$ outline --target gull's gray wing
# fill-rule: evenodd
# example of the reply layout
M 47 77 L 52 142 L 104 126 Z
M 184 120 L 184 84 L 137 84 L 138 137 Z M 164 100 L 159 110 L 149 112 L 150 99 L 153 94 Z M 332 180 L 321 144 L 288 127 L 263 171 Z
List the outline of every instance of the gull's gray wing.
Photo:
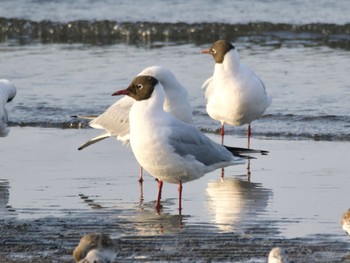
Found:
M 135 100 L 127 96 L 125 96 L 119 100 L 111 106 L 103 113 L 94 119 L 89 123 L 91 127 L 98 129 L 103 129 L 112 136 L 117 137 L 117 139 L 124 141 L 129 139 L 129 113 L 130 109 Z
M 91 121 L 92 120 L 96 118 L 97 117 L 99 116 L 91 115 L 73 115 L 70 117 L 75 118 L 89 120 Z
M 206 136 L 202 133 L 196 128 L 190 125 L 181 122 L 177 122 L 171 127 L 171 131 L 168 137 L 168 142 L 174 149 L 176 153 L 182 156 L 192 156 L 198 161 L 202 163 L 207 166 L 222 162 L 232 161 L 234 158 L 230 152 L 226 150 L 223 146 L 212 141 Z
M 8 135 L 9 131 L 8 127 L 7 126 L 8 120 L 8 116 L 7 111 L 5 107 L 2 107 L 2 109 L 0 109 L 0 137 L 4 137 Z M 1 108 L 1 104 L 0 106 Z
M 111 135 L 109 133 L 106 133 L 102 134 L 93 138 L 94 139 L 91 139 L 85 143 L 81 145 L 78 149 L 79 150 L 81 150 L 93 144 L 110 137 Z
M 213 80 L 213 76 L 209 78 L 203 83 L 203 84 L 201 88 L 202 90 L 206 91 L 206 90 L 210 84 L 211 84 Z

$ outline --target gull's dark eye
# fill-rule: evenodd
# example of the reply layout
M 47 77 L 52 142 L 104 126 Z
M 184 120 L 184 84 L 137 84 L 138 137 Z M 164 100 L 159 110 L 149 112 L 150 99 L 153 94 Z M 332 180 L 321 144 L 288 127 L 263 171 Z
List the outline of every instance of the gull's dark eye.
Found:
M 144 88 L 143 87 L 143 85 L 141 84 L 137 84 L 137 88 L 140 89 Z
M 217 51 L 213 48 L 211 49 L 212 53 L 212 54 L 216 54 Z

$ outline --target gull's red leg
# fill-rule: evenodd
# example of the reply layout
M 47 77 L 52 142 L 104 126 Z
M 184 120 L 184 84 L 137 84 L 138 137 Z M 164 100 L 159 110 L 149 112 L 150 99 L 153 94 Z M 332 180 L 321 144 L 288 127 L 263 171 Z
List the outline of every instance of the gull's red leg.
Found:
M 224 143 L 224 134 L 225 136 L 224 124 L 222 124 L 221 127 L 221 140 L 222 146 Z
M 139 177 L 139 182 L 143 182 L 143 168 L 140 164 Z
M 248 138 L 248 148 L 250 148 L 250 143 L 251 131 L 251 127 L 249 123 L 248 128 L 247 134 Z
M 158 212 L 159 212 L 159 211 L 161 207 L 160 202 L 162 189 L 163 185 L 163 181 L 159 180 L 158 181 L 158 194 L 156 202 L 156 206 L 155 206 Z
M 178 194 L 179 201 L 178 206 L 179 212 L 181 215 L 182 205 L 182 189 L 183 189 L 181 180 L 180 179 L 178 186 L 178 192 L 179 196 Z

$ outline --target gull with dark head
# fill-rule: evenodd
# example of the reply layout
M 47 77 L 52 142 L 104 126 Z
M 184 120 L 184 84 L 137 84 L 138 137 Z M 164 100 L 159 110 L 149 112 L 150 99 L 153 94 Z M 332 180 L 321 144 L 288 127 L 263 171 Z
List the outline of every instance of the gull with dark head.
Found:
M 114 137 L 125 143 L 129 143 L 129 112 L 135 101 L 131 96 L 125 96 L 116 102 L 103 113 L 90 121 L 89 125 L 96 129 L 101 129 L 105 131 L 104 133 L 88 141 L 77 149 L 81 150 L 97 142 L 110 137 Z M 192 122 L 192 109 L 188 99 L 188 93 L 184 86 L 180 83 L 172 72 L 167 68 L 159 66 L 152 66 L 144 69 L 139 75 L 149 75 L 158 79 L 164 88 L 165 94 L 165 98 L 163 106 L 164 111 L 168 112 L 177 118 L 185 122 Z M 140 178 L 142 181 L 142 173 L 140 170 Z M 81 118 L 85 116 L 77 116 Z
M 251 122 L 260 117 L 271 104 L 271 99 L 267 94 L 263 82 L 251 69 L 240 62 L 238 51 L 231 43 L 225 40 L 219 40 L 214 42 L 210 49 L 201 51 L 202 53 L 212 55 L 215 61 L 215 64 L 213 76 L 206 80 L 201 88 L 205 90 L 205 97 L 207 101 L 206 110 L 210 117 L 221 122 L 221 128 L 222 144 L 224 140 L 224 125 L 229 124 L 235 126 L 240 126 L 248 123 L 248 147 L 250 147 L 250 139 L 251 131 L 250 126 Z
M 12 82 L 6 79 L 0 79 L 0 137 L 5 137 L 9 134 L 9 129 L 7 125 L 8 121 L 8 115 L 7 111 L 5 107 L 8 102 L 12 101 L 16 94 L 16 89 Z
M 133 152 L 138 162 L 153 176 L 159 179 L 159 188 L 156 208 L 160 209 L 160 199 L 162 182 L 178 184 L 179 194 L 179 209 L 181 212 L 181 205 L 182 183 L 188 182 L 199 178 L 205 174 L 222 167 L 244 163 L 244 158 L 245 154 L 260 152 L 265 155 L 266 151 L 253 150 L 223 146 L 212 141 L 195 127 L 176 118 L 172 115 L 164 111 L 165 92 L 161 82 L 152 76 L 145 75 L 136 77 L 131 83 L 127 89 L 117 91 L 112 95 L 126 95 L 131 97 L 136 101 L 131 108 L 129 117 L 130 125 L 130 144 Z

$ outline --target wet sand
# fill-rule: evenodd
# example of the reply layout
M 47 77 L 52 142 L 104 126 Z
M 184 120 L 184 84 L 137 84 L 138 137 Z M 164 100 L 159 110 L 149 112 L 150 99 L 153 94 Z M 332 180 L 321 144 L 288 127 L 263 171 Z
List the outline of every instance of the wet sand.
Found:
M 142 196 L 138 178 L 138 166 L 129 147 L 121 145 L 118 141 L 110 139 L 81 151 L 77 150 L 78 146 L 98 133 L 91 129 L 78 130 L 74 129 L 25 128 L 13 127 L 9 136 L 1 139 L 0 162 L 0 254 L 1 262 L 74 262 L 71 255 L 74 248 L 85 233 L 102 232 L 109 234 L 116 242 L 117 262 L 187 261 L 206 262 L 265 262 L 270 248 L 280 245 L 294 262 L 350 262 L 350 238 L 341 230 L 340 217 L 350 207 L 348 188 L 350 181 L 348 169 L 349 143 L 283 140 L 271 140 L 253 137 L 252 147 L 271 151 L 268 156 L 260 156 L 250 163 L 251 176 L 247 177 L 247 164 L 225 169 L 225 179 L 220 181 L 220 171 L 213 172 L 196 181 L 184 184 L 182 216 L 177 211 L 177 185 L 164 184 L 162 202 L 163 208 L 159 213 L 154 209 L 157 186 L 152 176 L 145 175 Z M 227 145 L 245 146 L 246 141 L 243 137 L 228 136 L 225 141 Z M 218 135 L 207 135 L 218 141 Z

